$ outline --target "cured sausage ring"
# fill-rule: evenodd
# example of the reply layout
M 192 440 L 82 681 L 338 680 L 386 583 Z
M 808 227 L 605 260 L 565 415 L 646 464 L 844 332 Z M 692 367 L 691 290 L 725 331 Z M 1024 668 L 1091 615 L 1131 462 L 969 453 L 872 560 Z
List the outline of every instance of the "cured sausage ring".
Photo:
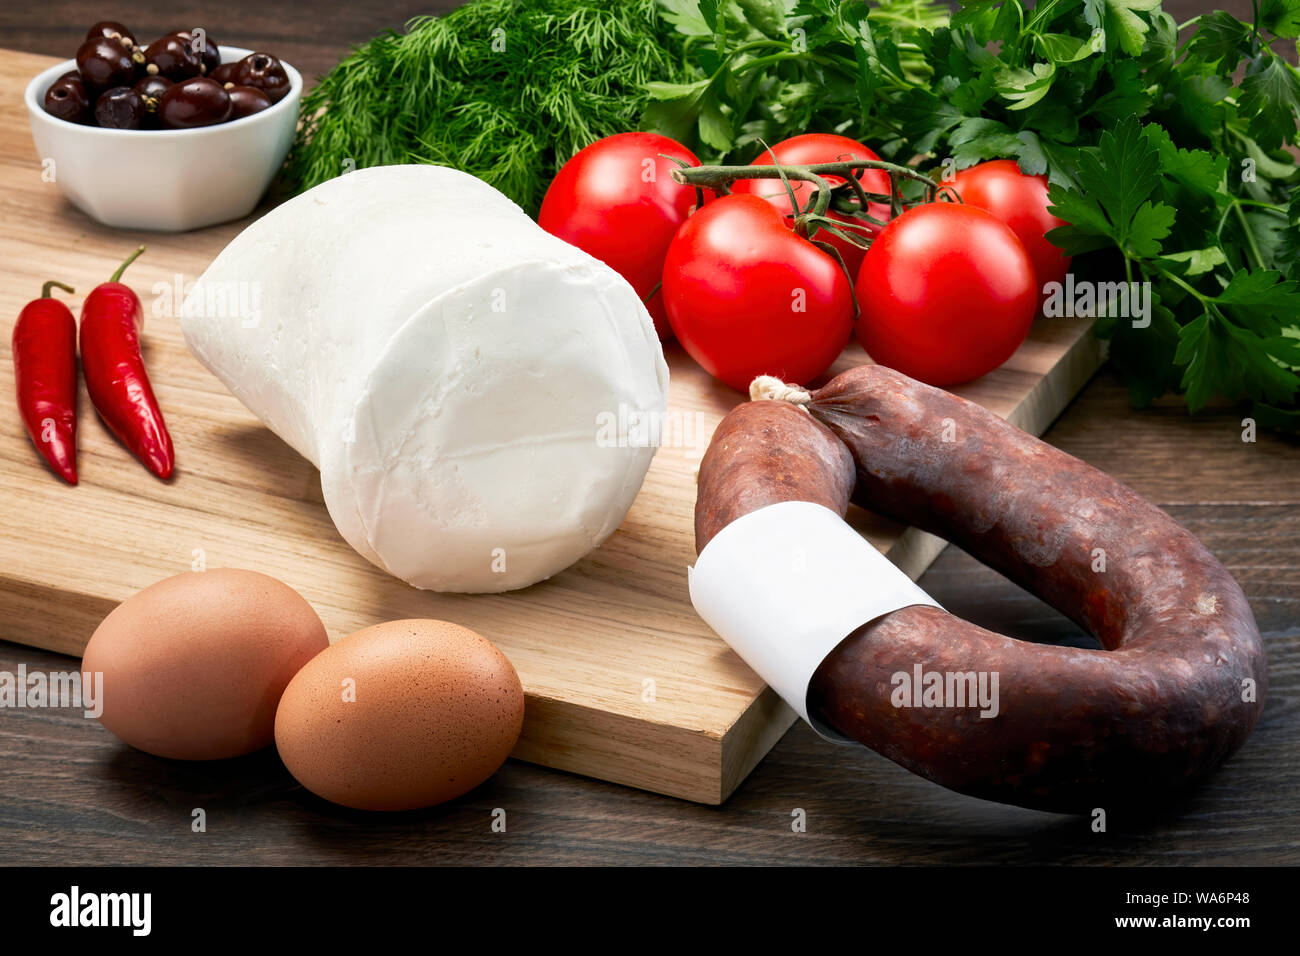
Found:
M 810 502 L 843 518 L 850 500 L 884 516 L 941 536 L 1044 600 L 1094 636 L 1103 650 L 1035 644 L 993 633 L 919 600 L 850 626 L 806 680 L 806 699 L 790 701 L 813 722 L 860 742 L 918 774 L 964 794 L 1037 809 L 1076 812 L 1159 797 L 1206 774 L 1243 744 L 1262 712 L 1267 680 L 1265 653 L 1251 610 L 1237 582 L 1195 537 L 1124 484 L 1021 431 L 980 406 L 880 366 L 861 366 L 810 392 L 765 379 L 719 425 L 700 466 L 694 529 L 700 569 L 711 541 L 740 518 L 754 519 L 785 502 Z M 942 697 L 943 682 L 969 688 L 972 674 L 994 674 L 1000 701 L 992 717 Z M 938 674 L 935 701 L 907 700 L 900 675 Z

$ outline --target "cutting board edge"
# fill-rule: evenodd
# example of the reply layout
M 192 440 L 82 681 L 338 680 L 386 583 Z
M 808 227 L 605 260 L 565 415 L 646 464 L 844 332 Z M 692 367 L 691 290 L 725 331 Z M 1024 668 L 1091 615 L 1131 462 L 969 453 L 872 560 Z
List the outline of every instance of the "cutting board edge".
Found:
M 715 805 L 723 801 L 723 736 L 706 731 L 690 729 L 666 723 L 655 723 L 570 701 L 529 697 L 526 702 L 524 730 L 510 757 L 546 767 L 702 804 Z M 530 732 L 533 727 L 544 727 L 544 740 Z

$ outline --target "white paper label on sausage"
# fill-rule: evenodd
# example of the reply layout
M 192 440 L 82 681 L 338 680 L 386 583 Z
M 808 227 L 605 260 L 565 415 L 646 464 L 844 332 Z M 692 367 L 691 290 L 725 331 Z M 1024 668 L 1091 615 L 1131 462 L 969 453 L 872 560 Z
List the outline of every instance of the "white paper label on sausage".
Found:
M 693 605 L 704 621 L 822 737 L 842 744 L 854 742 L 809 716 L 807 705 L 808 686 L 817 668 L 840 642 L 860 626 L 890 612 L 913 605 L 940 606 L 838 515 L 817 503 L 793 501 L 771 505 L 738 518 L 714 536 L 687 572 Z

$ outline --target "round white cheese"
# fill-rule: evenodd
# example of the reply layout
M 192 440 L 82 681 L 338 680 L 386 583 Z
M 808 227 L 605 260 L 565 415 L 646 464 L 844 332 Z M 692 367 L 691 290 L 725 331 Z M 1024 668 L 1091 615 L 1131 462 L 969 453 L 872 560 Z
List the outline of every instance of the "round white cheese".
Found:
M 325 502 L 338 531 L 364 557 L 417 587 L 443 591 L 494 592 L 527 586 L 563 570 L 605 540 L 618 527 L 639 490 L 655 449 L 637 438 L 649 430 L 610 440 L 610 422 L 641 423 L 666 411 L 667 369 L 651 319 L 631 286 L 606 265 L 543 231 L 509 199 L 472 176 L 444 167 L 409 165 L 364 169 L 338 177 L 292 199 L 248 227 L 213 261 L 187 300 L 182 326 L 189 349 L 267 426 L 320 468 Z

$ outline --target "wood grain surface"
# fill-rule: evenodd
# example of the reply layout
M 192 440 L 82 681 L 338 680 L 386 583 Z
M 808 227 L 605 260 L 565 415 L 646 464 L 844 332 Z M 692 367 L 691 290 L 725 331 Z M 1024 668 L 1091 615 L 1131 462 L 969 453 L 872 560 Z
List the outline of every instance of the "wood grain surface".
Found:
M 1241 582 L 1252 604 L 1269 653 L 1271 687 L 1263 718 L 1243 750 L 1185 798 L 1141 817 L 1111 817 L 1107 833 L 1093 833 L 1085 820 L 999 806 L 944 791 L 862 748 L 833 748 L 800 724 L 789 730 L 723 807 L 701 806 L 512 760 L 486 784 L 452 805 L 380 819 L 334 807 L 301 790 L 270 752 L 212 766 L 158 761 L 119 744 L 92 721 L 67 711 L 8 711 L 0 715 L 0 863 L 93 864 L 135 863 L 654 864 L 1165 864 L 1300 864 L 1300 768 L 1294 758 L 1300 747 L 1300 450 L 1295 439 L 1268 434 L 1243 444 L 1238 410 L 1218 407 L 1192 418 L 1170 401 L 1144 411 L 1132 410 L 1115 375 L 1100 373 L 1044 437 L 1133 486 L 1199 535 Z M 311 17 L 295 17 L 301 7 L 237 0 L 227 4 L 119 5 L 112 13 L 148 32 L 174 28 L 173 18 L 206 14 L 211 33 L 230 42 L 280 49 L 308 73 L 329 67 L 345 47 L 406 16 L 399 3 L 313 4 Z M 920 581 L 948 609 L 1003 634 L 1068 642 L 1080 636 L 1072 623 L 960 552 L 949 547 Z M 63 56 L 84 25 L 107 15 L 99 4 L 59 1 L 0 9 L 0 36 L 5 44 Z M 0 642 L 0 671 L 67 669 L 72 661 L 60 655 Z M 1203 11 L 1198 2 L 1165 3 L 1180 21 Z M 208 833 L 191 832 L 191 810 L 207 811 Z M 490 831 L 492 809 L 507 810 L 507 833 Z M 807 833 L 791 832 L 791 813 L 807 811 Z M 0 204 L 5 220 L 16 211 Z

